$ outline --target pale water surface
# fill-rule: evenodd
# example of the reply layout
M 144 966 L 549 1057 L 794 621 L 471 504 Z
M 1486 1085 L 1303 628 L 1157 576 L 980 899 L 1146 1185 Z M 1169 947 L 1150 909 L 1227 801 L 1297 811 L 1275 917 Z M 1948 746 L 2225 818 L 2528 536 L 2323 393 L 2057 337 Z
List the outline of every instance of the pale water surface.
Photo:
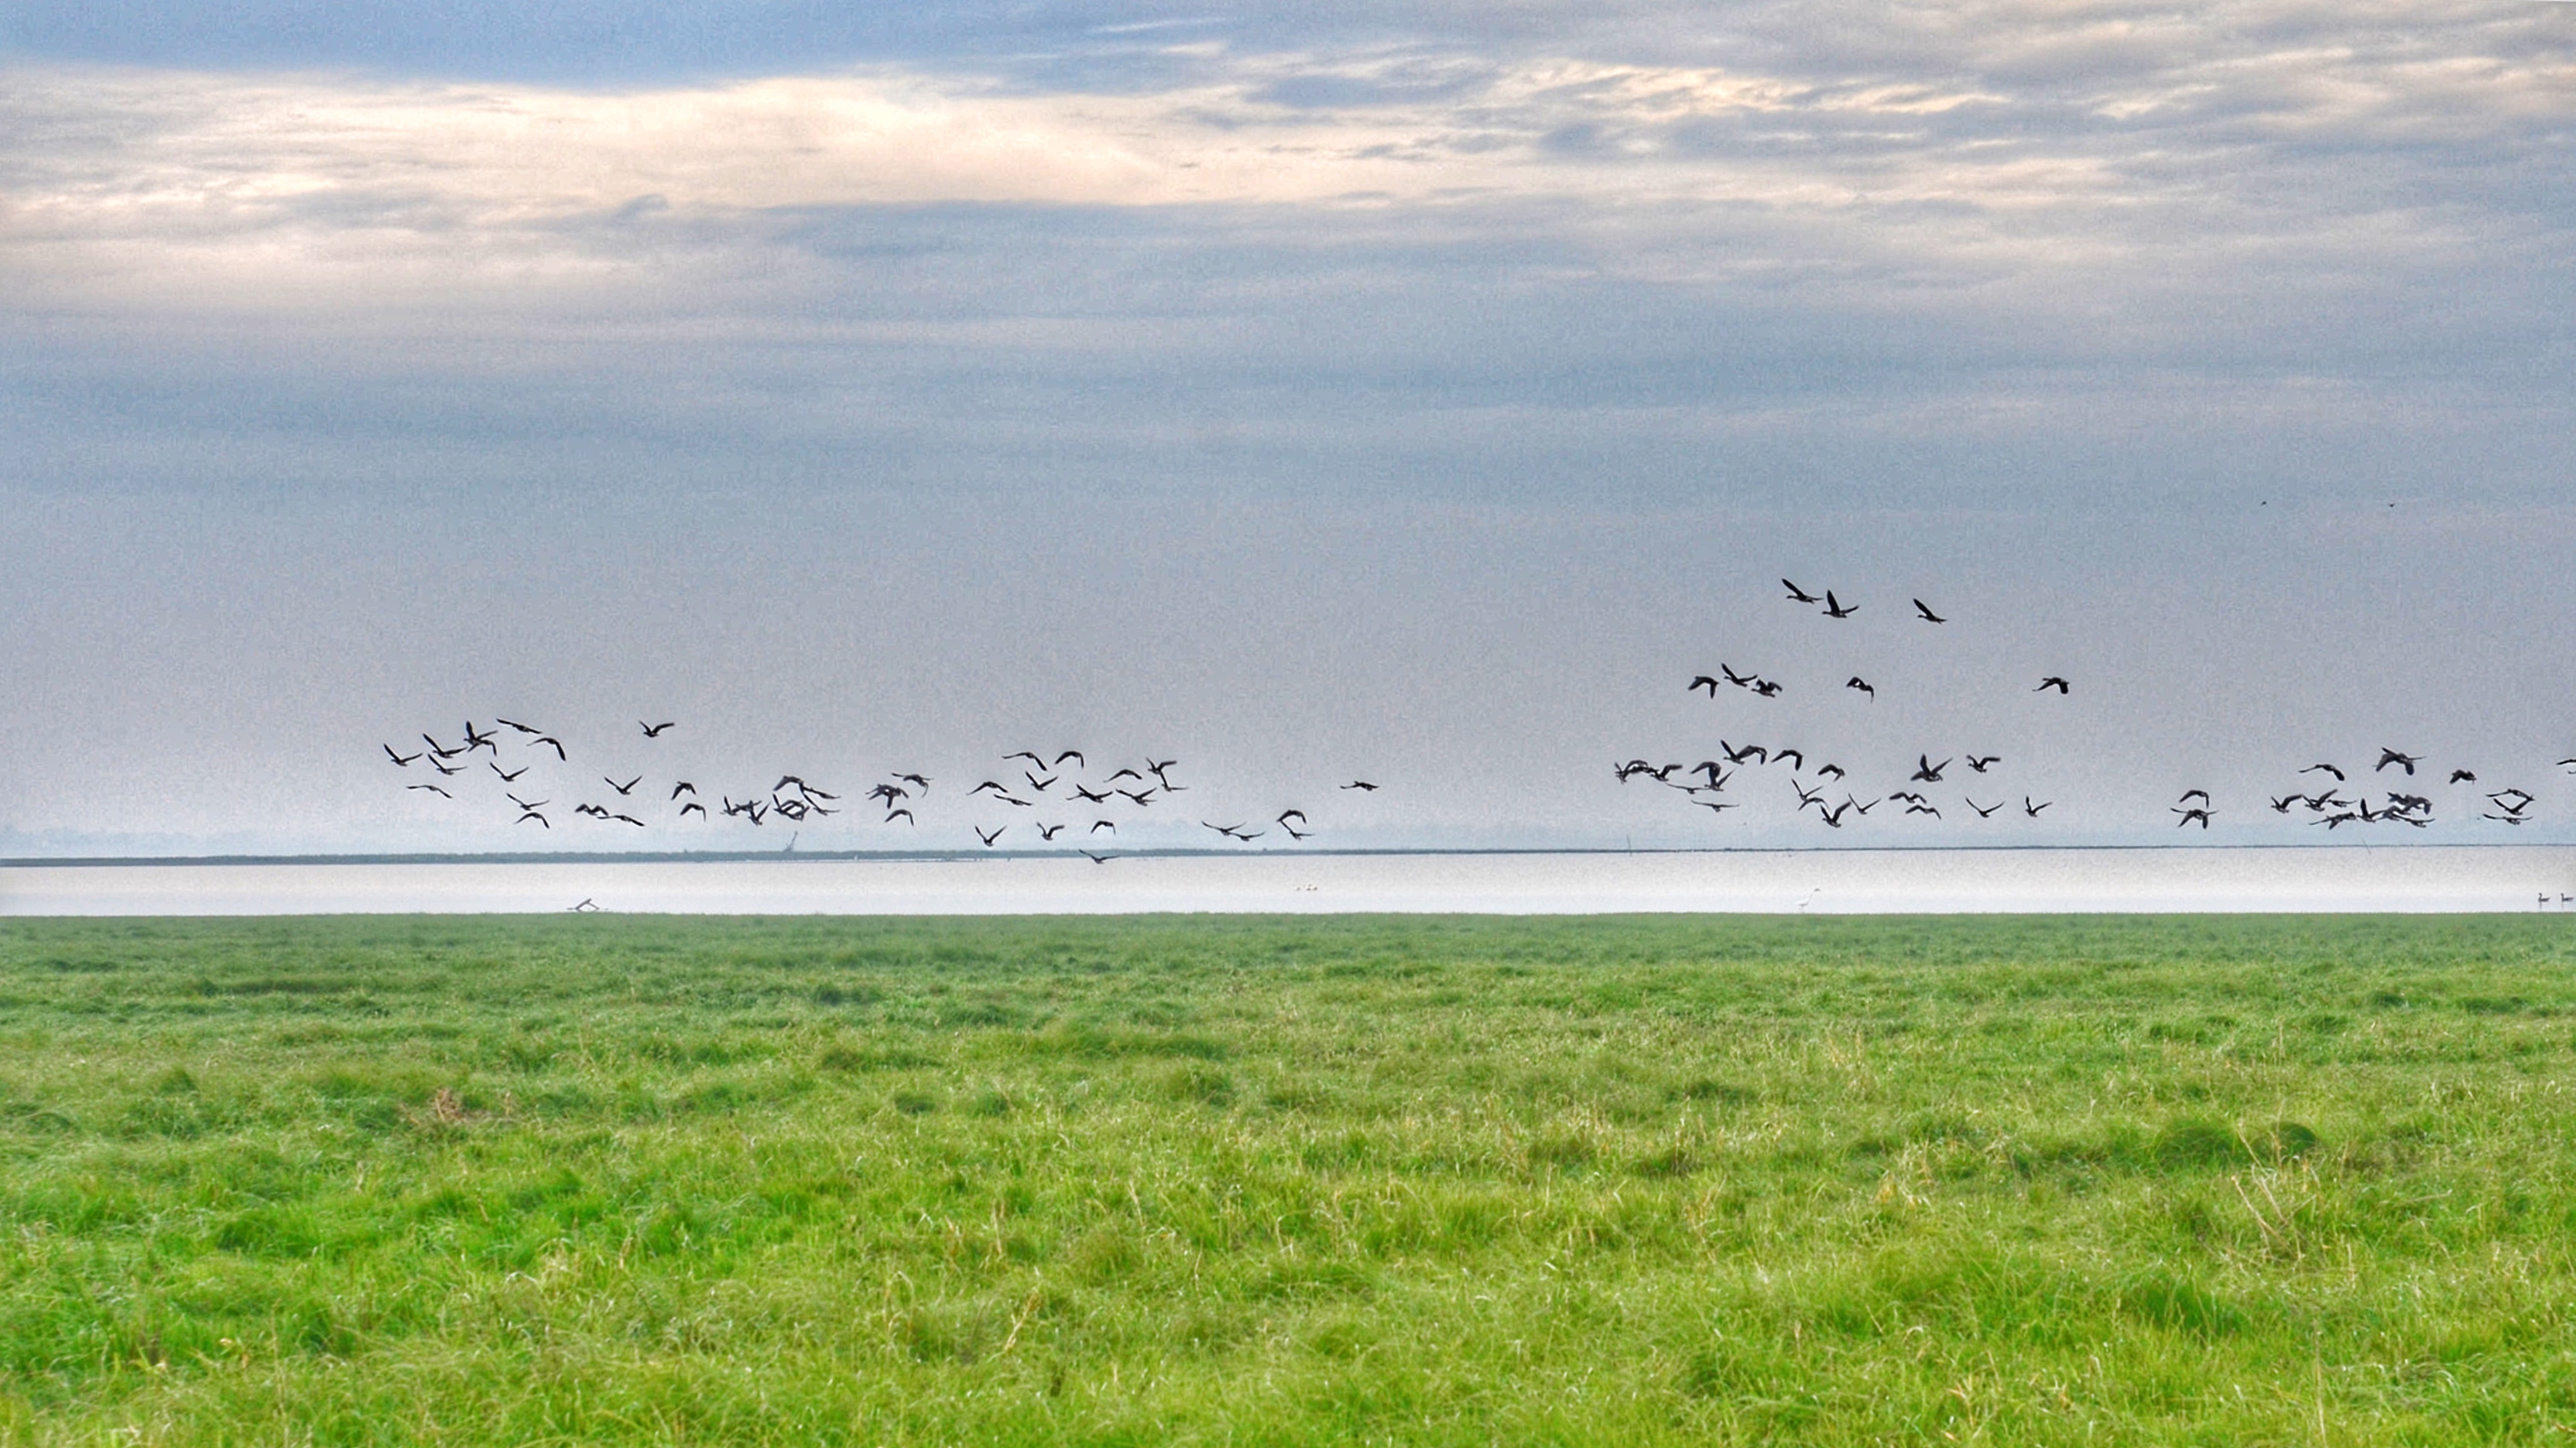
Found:
M 1763 912 L 2576 911 L 2576 847 L 2126 849 L 1121 857 L 1099 865 L 1084 859 L 835 860 L 39 865 L 0 866 L 0 915 L 199 915 L 553 912 L 587 901 L 606 911 L 685 913 L 985 914 L 1179 912 Z

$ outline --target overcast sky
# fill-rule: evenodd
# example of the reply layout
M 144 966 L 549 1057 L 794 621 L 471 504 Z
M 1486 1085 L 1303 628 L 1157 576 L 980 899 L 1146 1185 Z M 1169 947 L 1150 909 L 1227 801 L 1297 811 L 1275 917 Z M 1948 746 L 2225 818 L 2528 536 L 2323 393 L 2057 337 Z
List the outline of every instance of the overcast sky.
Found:
M 642 830 L 561 813 L 605 773 L 743 798 L 786 771 L 850 799 L 892 770 L 936 781 L 916 826 L 853 810 L 797 826 L 801 848 L 972 845 L 970 826 L 1031 835 L 1070 782 L 1023 810 L 961 796 L 1011 750 L 1158 760 L 1193 792 L 1127 809 L 1126 844 L 1217 843 L 1199 820 L 1259 822 L 1292 805 L 1336 845 L 2164 842 L 2181 791 L 2206 788 L 2220 812 L 2205 838 L 2243 842 L 2576 839 L 2576 5 L 2535 3 L 525 5 L 18 2 L 0 10 L 0 853 L 770 846 L 780 823 L 674 821 L 656 798 Z M 480 754 L 450 801 L 377 751 L 501 715 L 553 729 L 574 757 L 528 775 L 552 827 L 516 823 Z M 2335 761 L 2357 785 L 2436 800 L 2436 824 L 2327 829 L 2266 800 Z M 1642 781 L 1621 785 L 1615 761 L 1697 763 L 1719 740 L 1801 745 L 1805 769 L 1749 767 L 1725 813 Z M 1918 755 L 2002 754 L 1835 832 L 1792 794 L 1843 764 L 1828 802 L 1908 785 Z M 1833 621 L 1786 600 L 1781 576 L 1860 605 Z M 2423 754 L 2426 775 L 2362 779 L 2384 745 Z M 2501 787 L 2530 791 L 2529 828 L 2479 819 Z M 1783 685 L 1685 692 L 1720 663 Z

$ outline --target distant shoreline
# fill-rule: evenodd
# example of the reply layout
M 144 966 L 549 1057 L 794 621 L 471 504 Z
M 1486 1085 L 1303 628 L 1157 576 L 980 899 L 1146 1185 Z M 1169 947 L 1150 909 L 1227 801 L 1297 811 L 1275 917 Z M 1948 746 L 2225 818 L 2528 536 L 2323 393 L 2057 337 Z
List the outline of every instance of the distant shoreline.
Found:
M 1480 857 L 1670 855 L 1793 855 L 2293 851 L 2401 852 L 2406 851 L 2576 849 L 2576 843 L 2548 841 L 2429 841 L 2403 844 L 2340 843 L 1911 845 L 1623 847 L 1346 848 L 1301 850 L 1234 850 L 1195 848 L 1152 848 L 1115 851 L 1113 858 L 1223 858 Z M 731 851 L 531 852 L 142 856 L 0 857 L 0 869 L 293 866 L 748 863 L 947 863 L 1008 860 L 1085 859 L 1080 851 L 813 851 Z

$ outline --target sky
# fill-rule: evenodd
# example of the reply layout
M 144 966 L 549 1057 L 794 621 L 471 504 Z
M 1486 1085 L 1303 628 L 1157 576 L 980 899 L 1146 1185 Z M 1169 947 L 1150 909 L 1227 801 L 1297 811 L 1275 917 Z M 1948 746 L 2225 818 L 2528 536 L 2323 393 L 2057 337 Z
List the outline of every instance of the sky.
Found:
M 1063 791 L 1159 759 L 1185 791 L 1117 810 L 1102 843 L 1234 846 L 1213 823 L 1305 848 L 2576 840 L 2576 447 L 2576 6 L 2554 3 L 1437 4 L 455 5 L 246 0 L 183 6 L 10 0 L 0 36 L 0 855 L 650 847 L 811 848 L 1035 847 L 1040 823 L 1092 824 Z M 679 818 L 658 798 L 636 827 L 565 814 L 695 783 L 716 798 L 768 800 L 786 772 L 842 799 L 804 821 Z M 2315 762 L 2434 801 L 2426 828 L 2269 807 Z M 1710 759 L 1723 741 L 1803 750 L 1698 796 L 1612 770 Z M 489 771 L 531 762 L 500 716 L 552 731 L 544 824 L 518 820 Z M 1026 808 L 964 794 L 1021 749 L 1086 759 Z M 465 722 L 506 735 L 453 782 L 378 751 L 461 746 Z M 898 771 L 934 779 L 891 824 L 860 797 Z M 1825 806 L 1926 792 L 1938 819 L 1885 803 L 1828 828 Z M 1786 598 L 1780 579 L 1860 605 L 1840 621 Z M 1722 665 L 1782 688 L 1688 690 Z M 2209 830 L 2173 814 L 2190 788 L 2212 794 Z M 2422 756 L 2424 776 L 2370 768 L 2386 747 Z

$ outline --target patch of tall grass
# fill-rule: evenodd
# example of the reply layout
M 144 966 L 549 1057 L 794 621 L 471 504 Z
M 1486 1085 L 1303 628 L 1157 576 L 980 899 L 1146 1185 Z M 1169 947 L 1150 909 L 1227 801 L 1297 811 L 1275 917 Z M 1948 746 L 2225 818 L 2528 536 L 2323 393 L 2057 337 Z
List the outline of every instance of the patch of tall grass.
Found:
M 2557 1442 L 2576 1422 L 2576 939 L 2551 919 L 587 919 L 0 922 L 0 1441 L 663 1442 L 1880 1442 Z

